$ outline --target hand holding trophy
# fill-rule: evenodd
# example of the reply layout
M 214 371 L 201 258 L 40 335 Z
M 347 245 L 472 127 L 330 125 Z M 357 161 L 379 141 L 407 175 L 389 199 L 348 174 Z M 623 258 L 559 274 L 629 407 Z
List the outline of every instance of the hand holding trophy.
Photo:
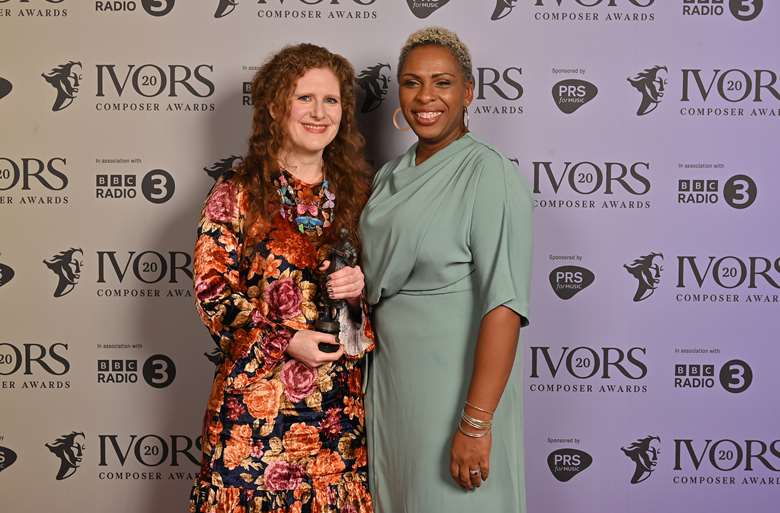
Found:
M 318 318 L 315 323 L 314 330 L 334 335 L 339 343 L 339 335 L 341 328 L 339 321 L 343 309 L 347 308 L 346 300 L 340 299 L 332 299 L 328 291 L 327 283 L 330 275 L 346 267 L 356 266 L 357 260 L 357 251 L 349 240 L 349 235 L 346 229 L 342 229 L 339 234 L 340 240 L 329 248 L 323 261 L 329 261 L 329 267 L 320 275 L 317 302 Z M 321 343 L 317 344 L 320 351 L 331 353 L 337 351 L 340 346 L 333 344 Z

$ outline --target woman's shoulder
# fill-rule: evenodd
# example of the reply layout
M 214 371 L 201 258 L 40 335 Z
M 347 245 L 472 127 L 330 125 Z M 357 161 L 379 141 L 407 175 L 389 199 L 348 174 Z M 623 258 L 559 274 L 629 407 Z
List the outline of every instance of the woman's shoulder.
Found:
M 497 149 L 493 146 L 480 140 L 472 135 L 473 144 L 470 149 L 470 153 L 475 163 L 479 176 L 479 181 L 485 187 L 498 189 L 503 188 L 512 188 L 519 187 L 523 189 L 529 189 L 528 181 L 523 175 L 518 167 Z
M 410 148 L 383 164 L 374 174 L 373 183 L 375 185 L 382 180 L 393 174 L 396 169 L 404 165 L 404 162 L 408 161 L 408 156 L 415 146 L 414 144 Z
M 223 174 L 217 177 L 204 202 L 202 212 L 204 219 L 229 225 L 236 229 L 240 228 L 242 219 L 248 207 L 248 199 L 243 181 L 239 175 L 231 172 Z
M 503 169 L 509 167 L 510 170 L 512 166 L 511 161 L 505 156 L 500 151 L 490 144 L 485 142 L 471 134 L 468 134 L 472 142 L 469 148 L 469 154 L 480 167 L 487 168 Z

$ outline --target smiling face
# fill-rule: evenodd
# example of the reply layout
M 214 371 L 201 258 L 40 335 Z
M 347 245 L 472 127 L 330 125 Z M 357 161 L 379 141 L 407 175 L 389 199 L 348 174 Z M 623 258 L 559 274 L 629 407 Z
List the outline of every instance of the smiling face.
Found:
M 342 115 L 342 108 L 339 82 L 335 74 L 328 68 L 315 68 L 307 71 L 297 81 L 290 102 L 289 112 L 283 123 L 287 135 L 284 150 L 289 157 L 309 157 L 322 154 L 325 147 L 333 141 L 338 132 Z
M 448 48 L 436 45 L 426 45 L 415 48 L 408 53 L 400 73 L 399 90 L 400 105 L 406 121 L 418 137 L 422 144 L 440 149 L 459 137 L 466 131 L 463 119 L 464 109 L 473 101 L 473 84 L 465 80 L 464 74 L 456 58 Z

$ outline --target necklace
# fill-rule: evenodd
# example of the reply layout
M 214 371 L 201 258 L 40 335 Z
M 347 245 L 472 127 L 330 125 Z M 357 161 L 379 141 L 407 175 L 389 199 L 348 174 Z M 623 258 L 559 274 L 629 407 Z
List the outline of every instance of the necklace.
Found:
M 308 185 L 297 179 L 283 168 L 275 180 L 275 184 L 281 200 L 280 213 L 283 219 L 293 222 L 301 233 L 308 235 L 321 235 L 323 229 L 329 227 L 334 220 L 335 200 L 335 194 L 329 190 L 329 182 L 325 177 L 320 185 Z

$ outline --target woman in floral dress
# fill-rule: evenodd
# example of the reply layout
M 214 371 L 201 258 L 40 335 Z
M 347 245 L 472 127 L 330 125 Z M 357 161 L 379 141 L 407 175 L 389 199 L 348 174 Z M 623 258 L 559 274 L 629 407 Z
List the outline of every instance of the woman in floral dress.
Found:
M 344 58 L 312 44 L 283 48 L 260 69 L 253 82 L 254 119 L 247 157 L 233 171 L 218 179 L 204 204 L 195 250 L 195 289 L 199 314 L 217 344 L 220 357 L 204 421 L 202 467 L 190 498 L 191 513 L 372 513 L 372 502 L 367 490 L 367 463 L 361 366 L 366 352 L 373 349 L 373 336 L 363 300 L 363 275 L 359 267 L 347 267 L 328 276 L 326 291 L 319 290 L 321 272 L 327 267 L 328 248 L 346 234 L 351 245 L 359 247 L 356 224 L 367 195 L 367 166 L 362 154 L 363 142 L 355 124 L 354 70 Z M 332 335 L 314 331 L 319 294 L 345 300 L 338 343 Z M 321 351 L 331 344 L 334 352 Z

